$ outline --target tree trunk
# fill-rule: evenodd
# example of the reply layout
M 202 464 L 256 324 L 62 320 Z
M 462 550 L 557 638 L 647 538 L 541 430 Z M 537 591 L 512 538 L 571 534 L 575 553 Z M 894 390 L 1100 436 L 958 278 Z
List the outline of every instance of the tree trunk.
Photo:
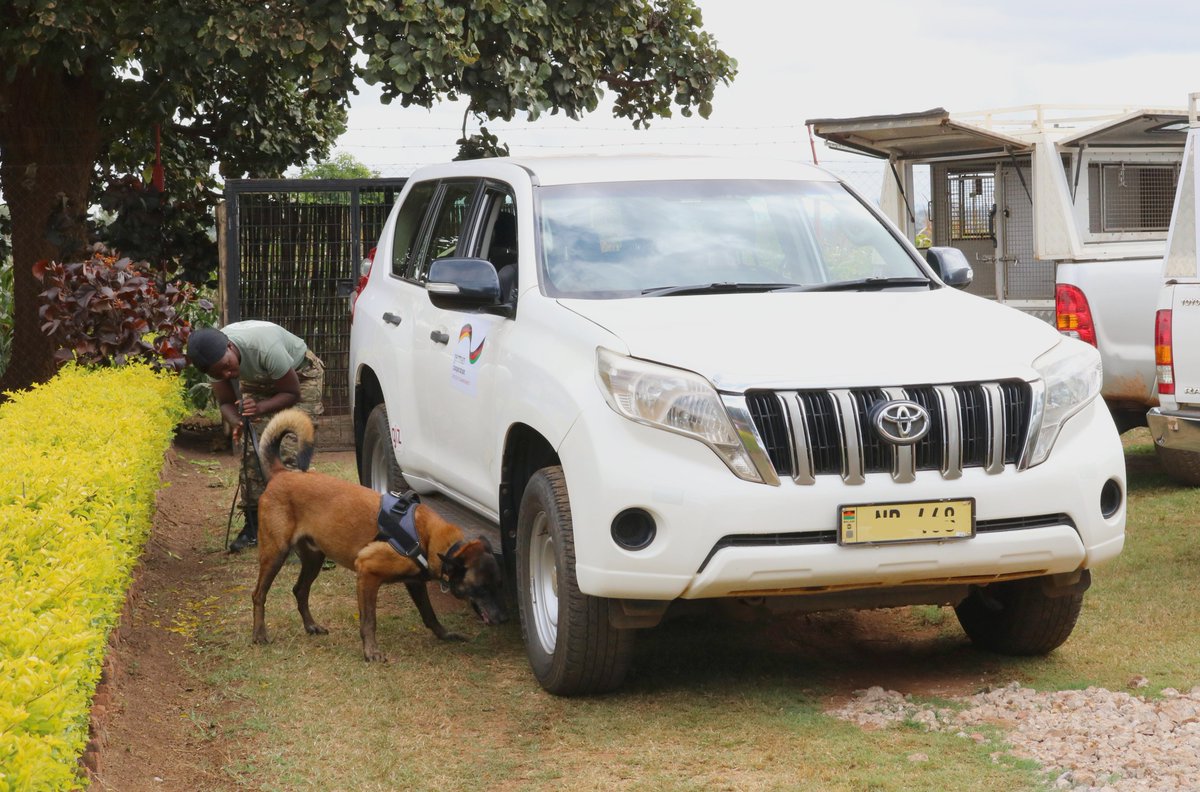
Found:
M 51 341 L 41 330 L 38 314 L 42 284 L 33 274 L 32 268 L 40 259 L 61 260 L 81 254 L 87 245 L 86 218 L 89 190 L 102 139 L 100 108 L 103 90 L 90 65 L 82 76 L 71 76 L 40 63 L 40 68 L 21 67 L 9 83 L 0 76 L 0 188 L 11 213 L 12 229 L 14 335 L 10 362 L 0 382 L 0 391 L 19 389 L 48 379 L 56 372 Z

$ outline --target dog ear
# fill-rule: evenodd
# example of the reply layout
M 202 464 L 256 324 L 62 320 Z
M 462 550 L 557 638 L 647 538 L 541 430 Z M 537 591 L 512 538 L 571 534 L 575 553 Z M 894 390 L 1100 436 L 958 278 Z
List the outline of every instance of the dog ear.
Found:
M 458 548 L 452 556 L 442 553 L 438 554 L 445 570 L 450 571 L 460 568 L 465 569 L 467 564 L 474 554 L 483 549 L 490 551 L 490 547 L 483 538 L 470 541 Z

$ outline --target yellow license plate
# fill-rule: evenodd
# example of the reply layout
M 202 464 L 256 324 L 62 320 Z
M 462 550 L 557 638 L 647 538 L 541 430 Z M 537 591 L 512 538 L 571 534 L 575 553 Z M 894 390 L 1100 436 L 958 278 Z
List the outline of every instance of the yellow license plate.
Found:
M 838 544 L 849 545 L 933 541 L 972 538 L 975 534 L 974 498 L 968 499 L 901 502 L 841 506 L 839 512 Z

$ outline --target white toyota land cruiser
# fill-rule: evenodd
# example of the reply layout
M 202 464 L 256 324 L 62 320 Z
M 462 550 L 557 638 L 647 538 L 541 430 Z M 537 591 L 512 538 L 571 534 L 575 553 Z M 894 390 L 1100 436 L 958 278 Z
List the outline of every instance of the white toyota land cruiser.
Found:
M 966 634 L 979 646 L 1008 654 L 1041 654 L 1060 646 L 1074 627 L 1093 566 L 1117 556 L 1124 542 L 1126 469 L 1118 434 L 1098 392 L 1102 376 L 1097 352 L 1035 318 L 957 290 L 972 274 L 957 250 L 935 249 L 927 262 L 871 207 L 823 170 L 794 163 L 631 157 L 562 159 L 488 159 L 425 167 L 408 180 L 378 244 L 373 269 L 355 305 L 349 357 L 361 481 L 378 489 L 412 488 L 471 530 L 493 535 L 514 573 L 523 634 L 533 672 L 544 688 L 559 695 L 598 692 L 619 686 L 628 668 L 635 629 L 655 626 L 678 599 L 738 598 L 782 609 L 870 608 L 927 603 L 953 605 Z

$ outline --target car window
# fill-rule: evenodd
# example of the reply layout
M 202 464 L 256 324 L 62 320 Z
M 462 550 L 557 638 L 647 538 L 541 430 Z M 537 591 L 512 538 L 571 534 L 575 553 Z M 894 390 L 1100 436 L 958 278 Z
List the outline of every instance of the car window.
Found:
M 652 290 L 706 284 L 762 284 L 810 286 L 863 277 L 922 277 L 919 265 L 887 227 L 839 183 L 778 180 L 684 180 L 581 184 L 544 187 L 540 192 L 541 266 L 547 291 L 553 296 L 600 298 L 634 296 Z
M 464 221 L 468 216 L 472 197 L 476 191 L 479 184 L 475 181 L 467 182 L 451 182 L 446 184 L 440 200 L 425 251 L 422 263 L 417 272 L 417 279 L 423 282 L 426 279 L 430 263 L 435 259 L 455 256 L 463 229 Z
M 473 253 L 489 260 L 496 269 L 500 286 L 502 302 L 514 302 L 517 291 L 517 279 L 519 255 L 516 206 L 513 196 L 495 187 L 486 189 L 483 219 L 478 251 Z
M 839 187 L 841 195 L 816 193 L 802 199 L 803 210 L 808 219 L 812 238 L 830 282 L 875 277 L 900 277 L 919 274 L 910 270 L 905 261 L 898 272 L 888 259 L 899 250 L 896 240 L 886 227 Z
M 413 277 L 417 257 L 418 234 L 436 187 L 436 182 L 423 182 L 412 187 L 398 214 L 393 233 L 391 269 L 393 274 L 402 277 Z

